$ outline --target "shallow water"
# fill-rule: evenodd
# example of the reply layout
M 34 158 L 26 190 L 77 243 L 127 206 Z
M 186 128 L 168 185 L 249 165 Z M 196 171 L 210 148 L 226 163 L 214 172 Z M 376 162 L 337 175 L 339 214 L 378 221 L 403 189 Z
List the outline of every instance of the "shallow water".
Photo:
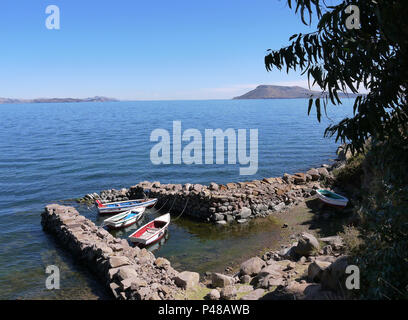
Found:
M 323 139 L 323 130 L 331 120 L 324 118 L 320 125 L 313 115 L 306 117 L 307 100 L 234 100 L 230 101 L 177 101 L 45 104 L 0 105 L 0 194 L 2 227 L 0 231 L 0 299 L 28 298 L 33 299 L 86 299 L 107 298 L 106 293 L 95 278 L 41 229 L 40 215 L 45 205 L 56 201 L 75 198 L 105 189 L 128 187 L 144 180 L 157 181 L 164 183 L 198 183 L 242 181 L 281 175 L 285 172 L 293 173 L 326 163 L 335 156 L 336 144 L 332 139 Z M 279 237 L 279 229 L 271 218 L 229 228 L 201 224 L 182 217 L 171 224 L 166 242 L 154 251 L 159 255 L 168 258 L 176 268 L 202 272 L 220 270 L 233 261 L 267 247 Z M 150 142 L 150 133 L 157 128 L 165 128 L 171 133 L 174 120 L 182 121 L 182 130 L 194 127 L 204 134 L 204 129 L 259 129 L 259 169 L 254 176 L 239 176 L 239 165 L 152 165 L 149 154 L 155 142 Z M 45 290 L 45 267 L 51 263 L 61 268 L 61 289 L 57 291 Z M 335 122 L 351 111 L 352 101 L 347 99 L 343 108 L 329 108 L 329 114 Z M 99 223 L 95 208 L 78 207 L 79 211 Z M 158 214 L 149 210 L 147 220 Z

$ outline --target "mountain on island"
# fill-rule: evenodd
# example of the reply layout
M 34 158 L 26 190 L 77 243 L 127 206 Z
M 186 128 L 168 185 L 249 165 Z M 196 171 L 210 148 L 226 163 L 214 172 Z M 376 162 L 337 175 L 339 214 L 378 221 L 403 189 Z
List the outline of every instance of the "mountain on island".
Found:
M 119 101 L 119 100 L 111 98 L 99 96 L 94 96 L 96 97 L 82 98 L 47 98 L 25 99 L 19 99 L 1 98 L 0 96 L 0 104 L 8 104 L 29 103 L 64 103 L 68 102 L 72 103 L 81 102 L 106 102 Z
M 319 97 L 327 95 L 327 93 L 322 93 L 317 91 L 313 91 L 302 87 L 296 86 L 288 86 L 266 85 L 260 85 L 252 91 L 250 91 L 243 95 L 232 98 L 235 99 L 295 99 L 302 98 Z M 352 98 L 358 96 L 358 94 L 350 94 L 338 93 L 339 98 Z

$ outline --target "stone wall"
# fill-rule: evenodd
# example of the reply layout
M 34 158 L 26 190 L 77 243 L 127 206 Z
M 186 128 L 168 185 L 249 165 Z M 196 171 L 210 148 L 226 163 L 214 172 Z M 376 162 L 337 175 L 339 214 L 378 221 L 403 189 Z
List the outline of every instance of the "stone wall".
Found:
M 90 201 L 97 199 L 107 202 L 143 198 L 145 194 L 150 197 L 159 199 L 155 207 L 166 209 L 177 215 L 185 210 L 184 214 L 204 221 L 224 224 L 234 221 L 242 223 L 252 218 L 270 215 L 274 212 L 284 210 L 303 201 L 303 199 L 315 194 L 315 190 L 321 188 L 321 184 L 329 182 L 332 178 L 331 167 L 323 166 L 321 168 L 311 169 L 307 173 L 284 174 L 282 178 L 267 178 L 246 182 L 228 183 L 222 186 L 212 182 L 208 185 L 194 184 L 162 184 L 158 182 L 143 181 L 127 189 L 102 191 L 100 195 L 94 194 L 86 195 L 84 199 Z
M 75 258 L 82 260 L 103 282 L 117 299 L 133 299 L 166 300 L 173 299 L 184 289 L 198 284 L 199 277 L 197 273 L 184 271 L 180 273 L 172 268 L 169 261 L 163 258 L 157 258 L 150 252 L 145 249 L 130 246 L 126 239 L 116 238 L 103 228 L 97 227 L 94 223 L 78 213 L 75 208 L 55 204 L 47 205 L 42 215 L 41 223 L 44 230 L 54 235 L 63 246 L 74 254 Z

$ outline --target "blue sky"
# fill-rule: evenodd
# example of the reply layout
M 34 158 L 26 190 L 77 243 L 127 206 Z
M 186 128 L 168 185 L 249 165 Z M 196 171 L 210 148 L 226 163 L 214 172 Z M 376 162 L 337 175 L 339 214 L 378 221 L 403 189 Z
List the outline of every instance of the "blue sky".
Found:
M 307 85 L 305 78 L 296 73 L 287 74 L 280 71 L 266 72 L 263 62 L 266 48 L 277 49 L 288 44 L 288 39 L 293 33 L 314 31 L 301 23 L 298 15 L 288 8 L 285 0 L 144 0 L 120 0 L 116 1 L 88 0 L 1 0 L 0 5 L 0 35 L 2 43 L 0 65 L 0 97 L 23 98 L 48 97 L 85 97 L 99 95 L 131 100 L 180 99 L 227 99 L 246 92 L 260 84 Z M 46 15 L 45 10 L 48 5 L 57 5 L 60 9 L 61 30 L 48 30 L 45 26 Z

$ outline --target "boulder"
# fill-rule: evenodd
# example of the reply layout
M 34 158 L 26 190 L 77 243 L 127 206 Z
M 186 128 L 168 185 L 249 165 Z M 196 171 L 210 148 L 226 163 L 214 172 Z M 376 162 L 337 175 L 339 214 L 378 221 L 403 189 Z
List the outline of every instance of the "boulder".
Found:
M 173 278 L 174 281 L 177 286 L 187 290 L 194 287 L 198 285 L 199 281 L 199 274 L 195 272 L 183 271 Z
M 167 269 L 171 264 L 170 263 L 167 259 L 160 257 L 155 260 L 154 264 L 159 268 Z
M 215 191 L 219 190 L 219 188 L 218 184 L 217 184 L 213 182 L 211 182 L 209 186 L 209 189 Z
M 306 173 L 306 174 L 311 176 L 312 180 L 312 181 L 316 181 L 319 180 L 320 176 L 320 175 L 317 169 L 311 168 L 313 169 L 308 170 Z
M 109 258 L 109 262 L 110 268 L 116 268 L 121 266 L 128 265 L 130 264 L 129 259 L 123 256 L 112 256 Z
M 341 256 L 335 260 L 332 264 L 323 271 L 321 277 L 321 285 L 324 290 L 330 290 L 335 291 L 339 290 L 344 289 L 346 276 L 345 271 L 348 265 L 348 256 Z
M 240 281 L 243 285 L 244 284 L 250 283 L 252 278 L 250 278 L 252 277 L 248 275 L 244 275 L 240 277 Z
M 316 260 L 310 264 L 308 268 L 308 277 L 310 281 L 315 282 L 320 282 L 323 272 L 323 271 L 331 265 L 331 264 L 332 263 L 323 261 Z
M 253 276 L 257 275 L 266 264 L 261 258 L 257 257 L 254 257 L 242 263 L 240 267 L 240 274 L 242 275 L 246 275 Z
M 344 243 L 341 237 L 339 236 L 333 236 L 329 237 L 319 238 L 319 240 L 330 246 L 335 250 L 339 250 L 343 248 L 344 244 Z
M 252 213 L 251 209 L 247 207 L 243 207 L 240 212 L 238 216 L 239 216 L 240 219 L 244 219 L 250 217 Z
M 237 290 L 235 286 L 231 285 L 229 285 L 222 289 L 220 293 L 221 298 L 225 300 L 230 300 L 236 297 L 237 294 Z
M 323 167 L 317 169 L 319 173 L 321 179 L 323 179 L 329 177 L 330 175 L 327 169 Z
M 257 289 L 253 291 L 242 297 L 241 300 L 257 300 L 261 298 L 264 295 L 265 291 L 264 289 Z
M 298 241 L 298 243 L 295 249 L 296 254 L 300 255 L 301 256 L 308 256 L 312 255 L 319 250 L 320 250 L 320 245 L 317 239 L 312 235 L 308 233 L 304 232 L 303 232 L 300 237 Z
M 303 173 L 296 173 L 292 176 L 295 184 L 305 184 L 306 182 L 306 175 Z
M 229 285 L 231 285 L 235 283 L 235 282 L 234 278 L 218 273 L 213 273 L 212 276 L 212 283 L 213 287 L 218 287 L 223 288 Z
M 121 266 L 123 267 L 119 267 L 117 272 L 116 274 L 119 279 L 122 280 L 134 277 L 135 279 L 138 275 L 134 267 L 128 266 Z
M 213 289 L 208 293 L 207 298 L 210 300 L 219 300 L 220 298 L 220 292 L 218 290 L 214 289 Z

